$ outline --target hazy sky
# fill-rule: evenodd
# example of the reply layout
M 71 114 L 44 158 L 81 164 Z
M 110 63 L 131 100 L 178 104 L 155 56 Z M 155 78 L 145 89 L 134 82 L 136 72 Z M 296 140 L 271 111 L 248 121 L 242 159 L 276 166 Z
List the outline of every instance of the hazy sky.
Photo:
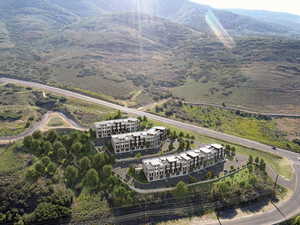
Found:
M 267 10 L 272 11 L 287 12 L 300 15 L 300 0 L 190 0 L 192 1 L 200 3 L 209 5 L 216 8 L 233 8 L 252 9 Z

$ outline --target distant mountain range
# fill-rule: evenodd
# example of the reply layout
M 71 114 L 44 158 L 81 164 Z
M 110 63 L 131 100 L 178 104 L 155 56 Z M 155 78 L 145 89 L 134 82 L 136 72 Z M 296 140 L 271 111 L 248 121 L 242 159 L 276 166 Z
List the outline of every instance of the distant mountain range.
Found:
M 288 13 L 279 12 L 275 12 L 260 10 L 254 10 L 234 9 L 228 10 L 233 13 L 246 16 L 254 18 L 260 21 L 262 21 L 268 23 L 277 24 L 289 28 L 290 32 L 293 31 L 291 32 L 299 33 L 300 31 L 300 15 L 296 15 Z
M 300 43 L 297 16 L 267 12 L 235 10 L 218 10 L 185 0 L 27 0 L 6 0 L 0 2 L 0 74 L 70 86 L 104 94 L 136 104 L 146 104 L 171 95 L 196 102 L 203 101 L 225 102 L 256 107 L 258 105 L 300 105 L 297 95 L 300 88 Z M 226 41 L 232 42 L 227 45 Z

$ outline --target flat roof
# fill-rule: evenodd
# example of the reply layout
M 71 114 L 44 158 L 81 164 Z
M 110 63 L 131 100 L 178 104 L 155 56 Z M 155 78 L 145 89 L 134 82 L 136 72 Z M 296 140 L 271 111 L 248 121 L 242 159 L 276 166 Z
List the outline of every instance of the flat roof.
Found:
M 199 154 L 192 150 L 187 152 L 186 153 L 186 154 L 192 156 L 190 157 L 195 157 L 199 156 Z
M 217 149 L 222 149 L 224 147 L 222 145 L 218 144 L 211 144 L 211 146 Z
M 121 122 L 126 122 L 133 121 L 131 122 L 136 122 L 139 120 L 136 118 L 127 118 L 123 119 L 118 119 L 114 120 L 102 121 L 93 123 L 96 125 L 94 126 L 106 124 L 111 124 Z
M 200 148 L 201 151 L 207 154 L 212 152 L 212 148 L 211 150 L 208 146 L 206 147 L 204 147 Z

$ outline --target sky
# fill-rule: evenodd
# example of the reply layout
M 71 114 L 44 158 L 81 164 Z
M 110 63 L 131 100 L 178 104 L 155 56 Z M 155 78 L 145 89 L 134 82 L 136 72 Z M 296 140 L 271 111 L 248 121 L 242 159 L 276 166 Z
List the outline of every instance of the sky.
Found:
M 201 3 L 199 4 L 204 4 L 209 5 L 215 8 L 233 8 L 248 9 L 265 10 L 282 12 L 286 12 L 300 15 L 300 0 L 192 0 L 190 1 Z

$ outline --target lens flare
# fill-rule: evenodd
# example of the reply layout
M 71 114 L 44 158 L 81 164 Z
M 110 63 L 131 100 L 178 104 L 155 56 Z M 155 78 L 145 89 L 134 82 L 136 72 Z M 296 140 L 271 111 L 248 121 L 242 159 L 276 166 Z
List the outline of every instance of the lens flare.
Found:
M 211 29 L 219 40 L 223 43 L 226 48 L 234 48 L 235 46 L 235 42 L 228 32 L 227 32 L 218 19 L 212 11 L 211 10 L 206 14 L 205 18 L 206 22 Z

